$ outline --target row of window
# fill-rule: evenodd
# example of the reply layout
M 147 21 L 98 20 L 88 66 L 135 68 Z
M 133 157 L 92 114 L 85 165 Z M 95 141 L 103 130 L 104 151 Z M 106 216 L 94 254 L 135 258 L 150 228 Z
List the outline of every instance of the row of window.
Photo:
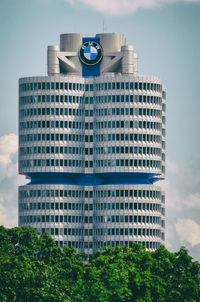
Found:
M 161 105 L 162 103 L 162 98 L 155 96 L 150 96 L 134 94 L 123 94 L 119 95 L 108 95 L 96 96 L 95 101 L 95 102 L 99 104 L 108 103 L 124 103 L 122 102 L 131 103 L 139 103 L 155 105 Z M 165 110 L 165 107 L 164 108 Z
M 122 202 L 120 203 L 116 202 L 112 203 L 109 202 L 105 203 L 98 203 L 94 204 L 94 210 L 98 211 L 99 210 L 137 210 L 152 211 L 156 211 L 161 212 L 161 205 L 156 203 L 147 203 L 127 202 Z
M 110 190 L 106 189 L 100 190 L 95 190 L 93 193 L 93 190 L 89 191 L 84 189 L 80 190 L 79 189 L 73 190 L 69 189 L 69 190 L 62 190 L 55 189 L 57 190 L 41 189 L 43 190 L 37 189 L 32 189 L 20 190 L 19 193 L 19 197 L 20 199 L 25 198 L 33 198 L 42 197 L 40 198 L 49 197 L 54 197 L 58 198 L 62 197 L 75 198 L 91 198 L 96 197 L 94 198 L 121 197 L 127 197 L 131 198 L 133 197 L 140 198 L 161 199 L 161 192 L 156 190 L 155 191 L 153 187 L 150 189 L 134 189 L 136 190 L 131 189 L 127 189 L 123 190 L 115 189 Z
M 134 94 L 109 95 L 90 97 L 83 96 L 67 95 L 49 95 L 43 94 L 45 95 L 37 95 L 21 96 L 19 99 L 20 105 L 32 104 L 43 103 L 52 103 L 83 104 L 93 104 L 95 99 L 95 103 L 99 104 L 106 103 L 139 103 L 155 105 L 161 105 L 163 100 L 159 97 L 155 96 L 149 96 Z M 163 104 L 164 105 L 163 110 L 165 110 L 165 105 Z
M 59 245 L 61 248 L 66 245 L 67 245 L 70 247 L 74 246 L 73 247 L 80 250 L 80 251 L 87 250 L 93 250 L 91 249 L 97 250 L 102 247 L 109 246 L 115 247 L 118 246 L 127 246 L 130 248 L 132 248 L 134 242 L 142 245 L 147 249 L 152 249 L 154 250 L 158 248 L 161 244 L 160 242 L 150 241 L 108 241 L 110 240 L 106 241 L 91 242 L 69 241 L 64 241 L 60 240 L 62 241 L 55 241 L 58 247 Z M 40 235 L 44 229 L 39 229 L 41 228 L 37 229 L 38 234 Z M 164 240 L 164 235 L 162 232 L 162 240 Z M 156 240 L 152 238 L 153 239 L 150 238 L 150 240 Z
M 19 203 L 19 209 L 20 211 L 39 210 L 65 210 L 72 211 L 70 210 L 83 211 L 92 211 L 93 209 L 93 204 L 75 203 L 68 202 L 70 203 L 64 202 L 66 203 L 60 202 L 41 202 L 43 203 L 37 202 L 34 203 L 30 202 L 27 203 Z M 92 190 L 91 193 L 93 193 Z
M 20 130 L 27 129 L 47 128 L 51 128 L 52 129 L 57 128 L 61 129 L 62 128 L 67 128 L 72 129 L 70 128 L 77 129 L 83 129 L 83 126 L 84 124 L 80 122 L 66 121 L 62 121 L 56 120 L 58 121 L 51 120 L 47 121 L 49 120 L 42 121 L 40 120 L 38 121 L 34 121 L 20 122 L 19 124 L 19 128 Z
M 101 134 L 95 135 L 95 140 L 96 142 L 115 141 L 133 141 L 150 142 L 160 143 L 162 142 L 162 138 L 160 135 L 135 133 L 109 133 L 107 134 Z
M 42 141 L 72 141 L 76 143 L 83 142 L 93 142 L 93 135 L 80 135 L 76 134 L 50 133 L 35 133 L 33 134 L 19 135 L 19 142 L 21 143 L 25 142 Z M 160 143 L 162 142 L 162 138 L 160 135 L 135 133 L 116 133 L 111 133 L 113 134 L 107 133 L 109 134 L 103 134 L 95 135 L 95 141 L 97 142 L 114 141 L 128 141 L 151 142 Z
M 89 88 L 88 86 L 89 84 L 78 83 L 66 82 L 34 82 L 32 83 L 28 83 L 20 84 L 19 86 L 19 90 L 22 91 L 42 90 L 48 90 L 52 89 L 61 90 L 77 90 L 84 91 Z M 93 87 L 92 85 L 91 88 Z
M 34 116 L 38 116 L 43 115 L 41 116 L 53 115 L 62 116 L 60 115 L 71 116 L 83 116 L 84 114 L 84 110 L 80 109 L 68 108 L 53 108 L 47 107 L 49 108 L 36 108 L 22 109 L 19 111 L 20 117 L 24 117 L 29 116 L 27 117 Z M 93 116 L 93 112 L 92 110 L 92 115 L 90 116 Z M 88 114 L 88 109 L 87 112 Z
M 41 116 L 55 115 L 60 116 L 64 115 L 68 117 L 71 116 L 82 116 L 89 117 L 87 116 L 93 117 L 94 113 L 95 112 L 96 117 L 97 116 L 101 116 L 126 115 L 131 116 L 135 115 L 136 116 L 157 117 L 161 117 L 162 115 L 162 111 L 157 109 L 141 108 L 128 108 L 130 107 L 124 108 L 107 108 L 97 109 L 94 111 L 92 109 L 90 110 L 77 109 L 69 108 L 54 108 L 50 107 L 48 108 L 38 108 L 22 109 L 19 111 L 20 117 Z
M 135 121 L 131 120 L 133 121 L 104 121 L 95 123 L 96 128 L 101 130 L 102 129 L 114 128 L 112 129 L 120 128 L 127 128 L 144 129 L 157 130 L 161 130 L 162 128 L 162 124 L 158 122 L 142 121 Z
M 56 215 L 29 215 L 27 216 L 19 216 L 22 217 L 18 219 L 20 219 L 20 223 L 24 224 L 25 223 L 35 223 L 40 222 L 45 223 L 64 223 L 62 222 L 69 223 L 93 223 L 93 217 L 91 216 L 74 216 L 60 215 L 62 216 Z
M 20 216 L 19 219 L 20 224 L 35 223 L 82 223 L 93 223 L 93 217 L 91 216 L 87 217 L 79 216 L 65 216 L 51 215 L 53 216 L 45 215 L 32 215 L 30 216 Z M 131 223 L 148 223 L 152 224 L 161 225 L 161 218 L 156 216 L 112 216 L 112 220 L 107 220 L 109 219 L 105 216 L 98 216 L 99 220 L 94 218 L 94 222 L 100 222 L 105 223 L 109 222 L 116 223 L 114 222 L 124 223 L 122 222 Z M 86 231 L 87 230 L 79 229 L 77 227 L 77 231 L 81 232 L 77 235 L 88 235 L 92 236 L 93 234 L 93 230 L 94 230 L 94 235 L 123 235 L 121 230 L 120 234 L 116 232 L 117 228 L 113 228 L 109 230 L 115 230 L 115 234 L 114 233 L 114 231 L 109 233 L 107 229 L 100 229 L 95 231 L 95 229 L 91 229 Z M 65 230 L 71 231 L 71 228 L 66 228 Z M 132 231 L 138 229 L 132 229 L 131 233 L 133 234 Z M 64 233 L 64 235 L 70 235 L 69 233 L 67 234 Z M 103 234 L 103 230 L 107 232 Z M 125 228 L 120 229 L 125 230 Z M 146 231 L 146 229 L 143 230 Z
M 122 231 L 120 231 L 124 229 L 104 229 L 96 230 L 94 236 L 103 236 L 104 232 L 106 232 L 104 236 L 116 235 L 118 236 L 122 235 L 129 236 L 141 236 L 156 237 L 160 237 L 164 241 L 164 233 L 157 229 L 143 229 L 137 228 L 139 229 L 125 229 Z M 98 240 L 97 242 L 91 242 L 71 241 L 73 240 L 68 241 L 64 241 L 64 245 L 73 246 L 77 248 L 99 248 L 105 246 L 121 246 L 126 245 L 132 247 L 134 242 L 130 241 L 111 241 L 105 240 L 105 237 L 103 241 Z M 40 234 L 46 231 L 51 235 L 72 236 L 83 236 L 83 230 L 79 229 L 73 229 L 67 228 L 69 229 L 55 228 L 36 228 L 37 232 L 40 236 Z M 147 248 L 156 248 L 161 245 L 159 242 L 145 241 L 146 242 L 134 241 L 141 244 Z M 84 230 L 86 236 L 93 236 L 90 234 L 93 234 L 92 230 Z M 60 246 L 63 247 L 63 241 L 59 241 Z M 150 240 L 154 238 L 146 238 L 146 240 Z
M 65 146 L 66 147 L 60 146 L 35 146 L 33 147 L 20 147 L 19 150 L 20 155 L 44 154 L 66 154 L 81 155 L 85 154 L 88 155 L 99 154 L 97 155 L 108 154 L 133 154 L 138 155 L 136 154 L 145 155 L 161 155 L 161 150 L 160 148 L 150 147 L 124 146 L 119 147 L 119 146 L 104 147 L 92 148 L 69 147 Z
M 85 242 L 80 244 L 81 247 L 87 249 L 92 247 L 97 250 L 98 249 L 102 247 L 109 246 L 115 247 L 118 246 L 123 246 L 125 245 L 129 247 L 130 248 L 132 248 L 134 242 L 138 243 L 142 245 L 147 249 L 157 249 L 161 244 L 160 242 L 150 241 L 111 241 L 98 241 L 98 242 L 91 243 L 93 242 Z M 69 246 L 73 246 L 77 248 L 77 246 L 79 246 L 78 242 L 72 241 L 67 243 Z M 164 240 L 164 233 L 161 234 L 162 240 Z M 63 243 L 62 241 L 61 245 L 61 247 Z
M 134 146 L 136 147 L 130 146 L 111 146 L 109 147 L 102 147 L 94 148 L 94 153 L 99 155 L 102 154 L 121 154 L 129 154 L 151 155 L 161 155 L 161 148 L 149 147 Z
M 93 211 L 94 207 L 94 211 L 105 210 L 133 210 L 156 211 L 161 212 L 161 205 L 157 203 L 139 203 L 132 201 L 130 202 L 125 202 L 118 203 L 120 202 L 114 202 L 110 203 L 110 202 L 103 203 L 89 204 L 80 203 L 54 202 L 41 202 L 19 203 L 19 211 L 40 210 L 65 210 L 72 211 L 70 210 L 83 211 Z
M 136 167 L 143 168 L 156 168 L 160 169 L 161 167 L 161 161 L 159 160 L 149 160 L 127 159 L 107 159 L 103 160 L 95 160 L 94 162 L 94 166 L 97 167 L 133 167 L 138 168 Z M 92 166 L 91 161 L 85 161 L 85 167 L 90 167 Z
M 146 236 L 157 237 L 161 237 L 161 230 L 159 229 L 149 229 L 142 228 L 144 229 L 138 228 L 106 228 L 103 228 L 99 229 L 94 229 L 93 233 L 95 237 L 96 236 L 103 236 L 118 235 L 133 236 Z M 87 236 L 88 230 L 85 230 L 85 236 Z M 70 234 L 66 234 L 69 235 L 73 235 L 73 233 L 74 232 L 70 231 Z M 89 236 L 91 235 L 89 234 L 88 234 Z
M 84 141 L 84 135 L 73 134 L 69 134 L 57 133 L 56 134 L 52 133 L 37 133 L 35 134 L 19 135 L 19 142 L 21 143 L 25 142 L 44 141 L 68 141 L 72 142 L 77 143 Z
M 43 94 L 45 95 L 33 95 L 23 96 L 19 97 L 19 101 L 20 105 L 32 104 L 43 103 L 56 103 L 81 104 L 83 103 L 84 98 L 83 96 L 67 95 L 47 95 Z M 93 99 L 91 96 L 90 100 L 90 104 L 93 104 Z
M 152 235 L 151 238 L 146 238 L 146 240 L 144 241 L 133 240 L 129 241 L 114 241 L 104 240 L 106 239 L 105 237 L 103 241 L 99 240 L 95 242 L 80 241 L 72 240 L 65 241 L 59 240 L 61 241 L 56 241 L 56 244 L 61 247 L 63 247 L 63 245 L 67 245 L 70 247 L 72 246 L 76 248 L 81 250 L 86 249 L 98 249 L 102 247 L 109 246 L 115 247 L 118 246 L 123 246 L 125 245 L 131 248 L 132 247 L 134 242 L 137 243 L 141 244 L 148 249 L 148 248 L 153 249 L 154 249 L 158 248 L 161 244 L 160 242 L 156 242 Z M 40 235 L 44 232 L 48 232 L 49 234 L 53 236 L 61 235 L 65 234 L 62 228 L 58 229 L 59 228 L 36 228 L 38 235 Z M 162 231 L 161 236 L 162 240 L 164 240 L 164 234 Z M 76 232 L 77 228 L 73 231 L 70 232 L 76 234 Z
M 160 169 L 161 167 L 161 161 L 159 160 L 152 160 L 130 159 L 110 159 L 98 160 L 92 161 L 94 160 L 86 161 L 82 160 L 66 159 L 33 159 L 29 160 L 20 160 L 19 163 L 20 168 L 52 167 L 77 167 L 81 168 L 106 167 L 133 167 L 138 168 L 136 167 L 143 168 L 156 168 Z
M 150 223 L 157 224 L 161 225 L 162 221 L 161 222 L 161 217 L 157 216 L 131 216 L 125 215 L 127 216 L 119 215 L 113 215 L 101 216 L 97 215 L 99 216 L 94 216 L 94 223 L 133 223 Z M 72 215 L 71 217 L 73 217 Z M 87 218 L 86 216 L 85 218 Z M 89 224 L 89 221 L 88 222 Z
M 112 129 L 121 128 L 137 128 L 135 129 L 142 128 L 157 129 L 161 129 L 161 123 L 155 122 L 142 121 L 134 120 L 136 121 L 130 120 L 115 120 L 111 121 L 107 121 L 95 122 L 94 124 L 96 129 L 103 129 L 114 128 Z M 85 129 L 89 129 L 86 127 L 87 122 L 86 124 L 85 122 Z
M 76 83 L 68 82 L 34 82 L 32 83 L 28 83 L 20 84 L 19 86 L 19 90 L 22 91 L 43 90 L 51 90 L 49 89 L 55 90 L 53 89 L 60 90 L 71 90 L 90 91 L 99 90 L 97 91 L 106 90 L 112 90 L 119 89 L 134 90 L 132 89 L 139 90 L 149 90 L 162 92 L 162 86 L 163 85 L 154 83 L 138 82 L 110 82 L 91 84 Z
M 20 216 L 19 220 L 20 224 L 33 223 L 41 223 L 39 222 L 46 223 L 88 223 L 92 224 L 93 222 L 93 217 L 91 216 L 70 216 L 64 215 L 66 216 L 50 215 L 29 215 L 27 216 Z M 115 215 L 117 216 L 111 215 L 113 216 L 94 216 L 94 223 L 141 223 L 154 224 L 161 225 L 162 223 L 161 218 L 157 216 L 123 216 Z
M 106 90 L 120 89 L 133 90 L 149 90 L 162 92 L 162 86 L 163 85 L 154 83 L 138 82 L 108 82 L 106 83 L 99 83 L 95 85 L 95 89 L 99 91 Z
M 95 116 L 102 116 L 125 115 L 131 116 L 132 115 L 138 116 L 157 117 L 161 117 L 162 115 L 162 111 L 157 109 L 137 108 L 101 108 L 103 109 L 99 109 L 95 110 Z M 92 115 L 93 117 L 93 112 Z M 86 110 L 85 111 L 86 113 Z
M 45 108 L 36 108 L 22 109 L 19 111 L 20 117 L 40 116 L 41 115 L 45 116 L 50 115 L 55 115 L 62 116 L 60 115 L 71 116 L 93 116 L 93 110 L 87 110 L 71 108 L 60 108 L 49 107 Z M 125 107 L 119 108 L 114 108 L 110 107 L 112 108 L 108 108 L 96 109 L 95 112 L 96 116 L 126 115 L 130 116 L 131 115 L 151 117 L 161 117 L 162 115 L 162 111 L 157 109 L 141 108 L 128 108 L 130 107 L 124 108 Z
M 43 121 L 39 120 L 40 121 L 34 121 L 20 122 L 19 124 L 19 128 L 20 130 L 27 129 L 48 128 L 55 129 L 53 128 L 58 128 L 60 129 L 64 128 L 75 129 L 81 129 L 92 130 L 93 128 L 93 123 L 84 123 L 72 121 L 58 121 L 60 120 L 55 121 L 53 120 L 49 121 L 47 120 Z M 120 128 L 126 128 L 130 129 L 131 128 L 140 129 L 161 130 L 162 128 L 162 124 L 158 122 L 140 121 L 103 121 L 105 122 L 101 122 L 95 123 L 96 128 L 101 130 L 102 129 L 114 128 L 112 129 Z
M 20 147 L 19 150 L 20 155 L 24 155 L 41 154 L 68 154 L 79 155 L 83 155 L 85 150 L 85 154 L 90 154 L 92 155 L 93 153 L 93 148 L 90 148 L 88 153 L 88 148 L 84 149 L 85 148 L 75 147 L 70 147 L 64 146 L 66 147 L 60 146 L 54 146 L 36 146 L 32 147 Z

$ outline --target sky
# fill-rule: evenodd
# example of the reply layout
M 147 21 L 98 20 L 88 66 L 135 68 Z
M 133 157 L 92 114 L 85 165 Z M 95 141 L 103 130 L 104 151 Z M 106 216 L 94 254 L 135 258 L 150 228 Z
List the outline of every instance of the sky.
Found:
M 17 226 L 18 220 L 17 204 L 18 200 L 17 186 L 24 183 L 24 177 L 17 174 L 18 146 L 18 78 L 28 76 L 46 75 L 47 63 L 46 51 L 48 45 L 59 45 L 59 34 L 82 32 L 93 36 L 97 33 L 103 32 L 103 22 L 105 32 L 111 32 L 122 33 L 126 36 L 128 45 L 133 45 L 139 57 L 139 75 L 153 75 L 161 78 L 167 89 L 167 101 L 166 180 L 160 183 L 166 191 L 166 247 L 171 251 L 178 251 L 181 246 L 186 246 L 191 256 L 200 262 L 200 139 L 199 135 L 200 125 L 199 119 L 200 107 L 199 91 L 200 79 L 199 75 L 200 65 L 199 55 L 200 41 L 200 0 L 89 0 L 0 0 L 0 7 L 0 115 L 0 223 L 7 227 Z

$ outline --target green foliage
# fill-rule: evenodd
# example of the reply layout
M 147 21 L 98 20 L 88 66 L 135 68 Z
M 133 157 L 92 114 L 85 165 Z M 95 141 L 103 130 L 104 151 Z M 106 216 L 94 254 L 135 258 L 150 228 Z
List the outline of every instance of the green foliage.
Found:
M 169 252 L 163 245 L 154 252 L 145 251 L 143 247 L 137 244 L 133 244 L 133 248 L 124 247 L 107 247 L 95 252 L 88 260 L 85 254 L 81 253 L 78 254 L 74 248 L 70 248 L 66 246 L 62 249 L 57 247 L 54 240 L 45 232 L 39 238 L 34 229 L 30 227 L 7 229 L 2 226 L 0 228 L 0 302 L 7 302 L 95 302 L 172 302 L 200 302 L 200 263 L 194 262 L 188 254 L 187 250 L 183 247 L 176 253 Z

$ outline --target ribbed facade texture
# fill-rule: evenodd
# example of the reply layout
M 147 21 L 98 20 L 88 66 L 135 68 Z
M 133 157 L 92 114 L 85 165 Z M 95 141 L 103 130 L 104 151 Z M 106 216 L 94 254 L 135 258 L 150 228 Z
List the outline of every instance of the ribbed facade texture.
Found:
M 27 77 L 19 79 L 19 173 L 24 175 L 30 180 L 28 184 L 19 187 L 19 226 L 30 225 L 36 229 L 39 234 L 46 231 L 54 238 L 59 246 L 69 245 L 90 254 L 103 246 L 132 245 L 134 241 L 143 244 L 148 250 L 154 250 L 164 243 L 165 207 L 165 196 L 160 186 L 154 184 L 165 176 L 165 88 L 158 77 L 139 76 L 137 69 L 137 57 L 132 46 L 127 46 L 124 36 L 119 34 L 99 34 L 92 38 L 82 34 L 65 34 L 61 36 L 60 46 L 48 46 L 48 76 Z

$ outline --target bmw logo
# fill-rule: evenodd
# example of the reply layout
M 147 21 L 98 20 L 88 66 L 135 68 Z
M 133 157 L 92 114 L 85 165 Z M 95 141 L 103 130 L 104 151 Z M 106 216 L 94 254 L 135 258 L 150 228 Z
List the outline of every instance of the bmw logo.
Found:
M 85 42 L 81 47 L 79 55 L 80 55 L 80 59 L 84 64 L 89 65 L 94 65 L 98 63 L 102 59 L 102 55 L 103 51 L 101 45 L 96 42 L 92 41 L 87 41 L 89 42 Z

